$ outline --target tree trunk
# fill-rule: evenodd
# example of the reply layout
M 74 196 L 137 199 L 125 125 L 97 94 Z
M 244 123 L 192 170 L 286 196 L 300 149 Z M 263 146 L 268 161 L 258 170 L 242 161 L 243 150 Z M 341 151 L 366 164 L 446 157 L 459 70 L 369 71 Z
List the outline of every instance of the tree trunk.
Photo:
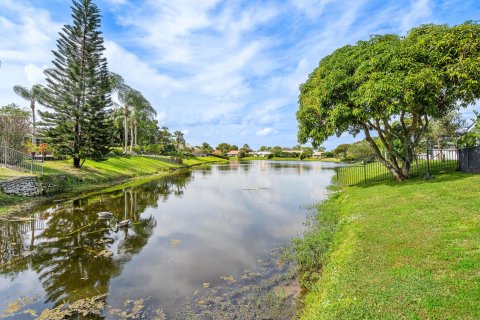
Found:
M 80 168 L 80 161 L 81 159 L 77 157 L 73 158 L 73 163 L 75 168 Z
M 130 153 L 134 152 L 133 151 L 134 137 L 133 127 L 133 123 L 131 123 L 130 128 L 131 132 L 130 143 Z
M 134 142 L 135 146 L 137 146 L 137 126 L 138 128 L 137 124 L 136 119 L 134 123 L 135 128 L 135 132 L 133 133 L 135 133 L 135 137 Z
M 128 109 L 126 105 L 125 104 L 124 111 L 124 148 L 124 153 L 127 153 L 128 141 Z
M 32 117 L 32 143 L 35 147 L 37 145 L 36 136 L 36 125 L 35 108 L 35 102 L 33 99 L 31 102 Z

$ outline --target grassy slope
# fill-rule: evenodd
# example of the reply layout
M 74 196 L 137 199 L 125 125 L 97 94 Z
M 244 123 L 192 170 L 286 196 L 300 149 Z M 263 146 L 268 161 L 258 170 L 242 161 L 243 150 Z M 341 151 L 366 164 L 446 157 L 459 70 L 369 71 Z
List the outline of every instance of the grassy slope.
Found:
M 0 167 L 0 181 L 2 180 L 6 180 L 17 177 L 22 176 L 27 176 L 32 175 L 28 172 L 20 172 L 16 170 L 11 169 L 2 167 Z
M 334 238 L 333 248 L 320 279 L 306 297 L 305 312 L 301 319 L 480 319 L 480 176 L 453 173 L 442 175 L 431 181 L 416 180 L 400 184 L 394 182 L 367 186 L 349 188 L 338 197 L 328 201 L 328 206 L 335 206 L 341 222 Z
M 184 165 L 173 164 L 152 158 L 142 157 L 116 157 L 110 158 L 106 161 L 98 162 L 87 160 L 81 169 L 73 169 L 71 161 L 49 161 L 44 163 L 44 174 L 48 175 L 55 174 L 67 174 L 83 180 L 83 183 L 72 186 L 75 191 L 86 191 L 110 186 L 113 183 L 136 177 L 146 176 L 170 172 L 173 169 L 178 169 L 203 164 L 218 162 L 228 162 L 224 160 L 214 157 L 210 157 L 192 158 L 184 160 Z M 0 192 L 0 205 L 7 205 L 22 202 L 29 198 L 6 195 Z M 13 170 L 0 168 L 0 180 L 3 176 L 4 179 L 27 175 L 29 174 Z M 0 207 L 0 214 L 7 212 L 8 208 L 4 207 Z

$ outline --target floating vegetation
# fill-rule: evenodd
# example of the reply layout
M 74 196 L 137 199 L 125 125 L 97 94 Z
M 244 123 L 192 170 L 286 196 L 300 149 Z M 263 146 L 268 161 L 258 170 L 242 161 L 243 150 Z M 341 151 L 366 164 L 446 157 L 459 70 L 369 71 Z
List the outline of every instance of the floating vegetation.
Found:
M 45 309 L 42 313 L 36 320 L 61 320 L 71 318 L 75 316 L 78 316 L 83 318 L 95 316 L 100 317 L 105 306 L 105 299 L 107 295 L 100 295 L 89 298 L 82 299 L 69 304 L 63 304 L 55 308 L 51 309 Z
M 286 320 L 295 319 L 297 308 L 295 300 L 300 291 L 300 287 L 294 279 L 294 274 L 289 272 L 295 266 L 286 264 L 282 265 L 278 263 L 279 250 L 271 251 L 270 256 L 259 260 L 256 270 L 245 270 L 240 279 L 236 282 L 233 276 L 225 276 L 221 277 L 225 282 L 213 287 L 209 284 L 201 289 L 195 291 L 193 296 L 189 298 L 191 302 L 186 304 L 183 310 L 176 314 L 176 319 L 202 320 L 207 319 L 237 319 L 248 320 L 267 319 Z
M 235 283 L 236 281 L 234 277 L 230 275 L 231 276 L 222 276 L 219 278 L 230 283 Z
M 209 288 L 210 284 L 211 283 L 203 283 L 203 288 Z
M 179 247 L 182 243 L 181 240 L 173 239 L 169 241 L 170 245 L 175 248 L 175 247 Z
M 112 256 L 113 254 L 113 252 L 109 250 L 105 249 L 99 252 L 98 253 L 95 257 L 103 257 L 108 258 Z

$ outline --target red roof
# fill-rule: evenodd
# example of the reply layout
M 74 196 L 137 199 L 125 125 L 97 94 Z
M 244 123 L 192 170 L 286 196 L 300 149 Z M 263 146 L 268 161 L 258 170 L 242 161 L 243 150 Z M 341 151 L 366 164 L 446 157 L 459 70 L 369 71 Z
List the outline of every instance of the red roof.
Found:
M 238 155 L 240 151 L 238 150 L 233 150 L 231 151 L 230 151 L 226 154 L 234 155 Z

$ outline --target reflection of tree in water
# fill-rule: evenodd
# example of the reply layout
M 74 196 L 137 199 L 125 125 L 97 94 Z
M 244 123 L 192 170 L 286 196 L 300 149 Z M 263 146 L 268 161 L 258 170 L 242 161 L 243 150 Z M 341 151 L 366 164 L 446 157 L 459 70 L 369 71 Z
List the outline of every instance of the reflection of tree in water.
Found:
M 0 273 L 14 278 L 21 272 L 31 268 L 37 272 L 47 294 L 46 301 L 58 305 L 65 302 L 73 302 L 87 297 L 91 297 L 108 293 L 110 279 L 119 275 L 124 264 L 145 247 L 157 223 L 153 216 L 145 217 L 140 216 L 148 206 L 157 206 L 160 201 L 166 201 L 170 195 L 181 196 L 186 186 L 192 179 L 191 172 L 186 172 L 168 178 L 150 182 L 138 187 L 128 188 L 101 196 L 77 200 L 63 206 L 52 214 L 44 229 L 39 231 L 38 228 L 27 228 L 25 222 L 8 222 L 0 223 L 0 258 L 1 266 Z M 112 211 L 117 220 L 131 219 L 132 223 L 129 229 L 115 230 L 113 221 L 97 219 L 98 211 Z M 39 224 L 39 214 L 27 224 Z M 21 257 L 27 252 L 34 252 L 31 256 Z M 6 263 L 14 258 L 18 258 L 15 263 Z M 37 232 L 36 236 L 31 232 Z
M 19 272 L 26 270 L 31 266 L 28 257 L 34 246 L 35 233 L 44 228 L 42 221 L 35 217 L 28 221 L 6 221 L 0 222 L 0 274 L 4 274 L 14 278 L 18 275 Z

